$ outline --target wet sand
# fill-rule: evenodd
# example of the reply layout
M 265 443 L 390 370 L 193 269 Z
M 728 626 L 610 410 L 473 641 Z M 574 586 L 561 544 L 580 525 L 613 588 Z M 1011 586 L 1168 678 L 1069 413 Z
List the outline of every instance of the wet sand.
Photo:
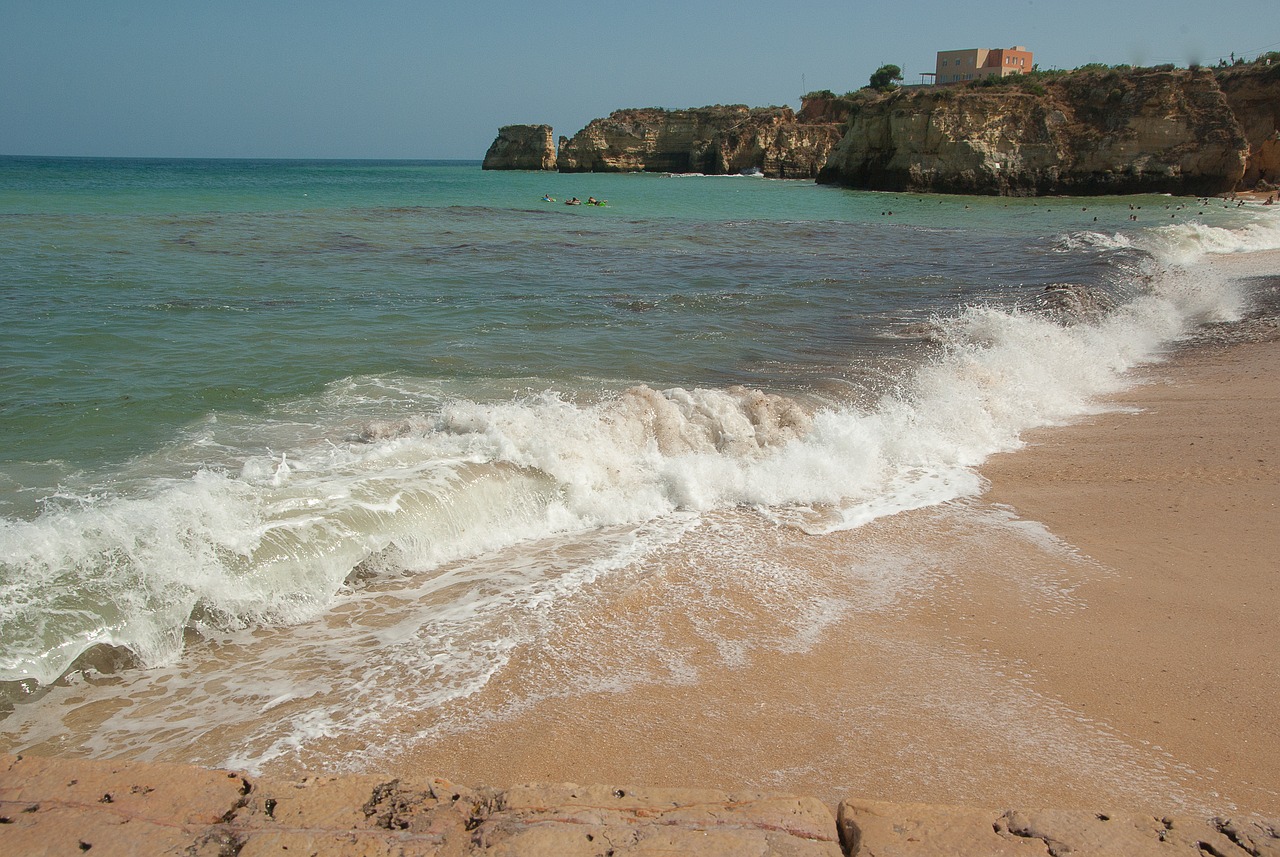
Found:
M 1107 415 L 1077 426 L 1037 433 L 1031 450 L 994 459 L 984 471 L 993 484 L 988 498 L 1014 507 L 1021 516 L 1047 522 L 1054 533 L 1115 572 L 1083 586 L 1078 593 L 1090 606 L 1072 621 L 1011 628 L 997 637 L 1002 648 L 1032 652 L 1054 693 L 1087 714 L 1163 747 L 1180 760 L 1233 781 L 1232 791 L 1273 812 L 1280 804 L 1280 448 L 1280 343 L 1199 348 L 1147 374 L 1148 383 L 1122 397 L 1142 413 Z
M 846 797 L 901 802 L 1280 817 L 1280 347 L 1272 327 L 1268 341 L 1191 347 L 1146 370 L 1109 412 L 1029 435 L 1027 448 L 994 458 L 982 469 L 991 486 L 981 497 L 892 516 L 851 531 L 816 536 L 747 508 L 709 516 L 674 544 L 557 602 L 548 633 L 521 647 L 480 692 L 436 710 L 403 710 L 364 734 L 316 741 L 267 765 L 266 774 L 285 776 L 353 769 L 387 778 L 439 776 L 470 785 L 564 782 L 776 791 L 816 796 L 832 807 Z M 206 735 L 200 762 L 226 758 L 243 734 Z M 31 752 L 75 755 L 70 720 Z M 243 726 L 290 716 L 287 706 L 248 706 Z M 1268 254 L 1270 272 L 1280 271 L 1280 255 Z M 1258 258 L 1219 262 L 1254 266 Z
M 599 588 L 552 637 L 524 650 L 480 693 L 441 712 L 406 715 L 394 728 L 417 739 L 376 764 L 498 786 L 538 780 L 781 790 L 818 796 L 832 805 L 848 796 L 982 806 L 1042 806 L 1277 817 L 1280 806 L 1280 342 L 1193 347 L 1142 373 L 1141 383 L 1115 399 L 1113 411 L 1029 436 L 1027 449 L 993 458 L 982 471 L 992 485 L 982 498 L 898 515 L 849 532 L 812 536 L 745 511 L 723 514 L 619 583 Z M 314 748 L 322 755 L 362 749 L 347 741 Z

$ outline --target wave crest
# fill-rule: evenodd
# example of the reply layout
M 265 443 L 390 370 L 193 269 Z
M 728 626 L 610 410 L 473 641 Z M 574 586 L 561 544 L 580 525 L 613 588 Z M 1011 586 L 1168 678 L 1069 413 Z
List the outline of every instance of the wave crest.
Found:
M 344 588 L 403 569 L 423 570 L 532 539 L 738 505 L 815 511 L 822 528 L 848 527 L 904 509 L 941 502 L 981 489 L 973 467 L 993 452 L 1015 448 L 1025 429 L 1072 419 L 1124 384 L 1124 374 L 1203 322 L 1239 317 L 1244 298 L 1214 267 L 1178 262 L 1209 253 L 1280 247 L 1280 219 L 1270 216 L 1234 232 L 1188 223 L 1141 233 L 1158 263 L 1123 298 L 1068 286 L 1050 289 L 1043 300 L 1057 315 L 984 306 L 930 321 L 930 356 L 869 405 L 808 407 L 798 399 L 746 388 L 657 390 L 642 384 L 585 404 L 554 391 L 493 403 L 414 392 L 407 384 L 382 415 L 369 412 L 370 383 L 346 382 L 361 397 L 362 424 L 333 407 L 332 422 L 288 435 L 277 423 L 243 426 L 218 467 L 134 480 L 130 491 L 62 496 L 34 521 L 0 521 L 0 679 L 53 682 L 84 652 L 96 646 L 126 647 L 145 664 L 163 663 L 181 652 L 185 629 L 308 621 L 329 607 Z M 210 438 L 182 440 L 190 449 L 158 455 L 166 462 L 207 460 Z

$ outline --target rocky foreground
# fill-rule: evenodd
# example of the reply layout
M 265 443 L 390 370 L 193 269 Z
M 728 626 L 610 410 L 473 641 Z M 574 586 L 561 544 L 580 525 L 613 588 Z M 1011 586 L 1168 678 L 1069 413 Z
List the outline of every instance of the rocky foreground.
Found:
M 526 857 L 625 857 L 629 855 L 793 855 L 799 857 L 974 855 L 1176 855 L 1226 857 L 1280 855 L 1280 831 L 1270 823 L 1080 811 L 1007 811 L 849 800 L 840 803 L 836 818 L 818 799 L 758 793 L 729 793 L 705 789 L 659 789 L 561 784 L 518 786 L 505 789 L 463 787 L 441 779 L 385 780 L 375 776 L 319 777 L 293 781 L 185 766 L 124 762 L 51 759 L 31 756 L 0 756 L 0 853 L 13 855 L 106 854 L 262 855 L 522 855 Z

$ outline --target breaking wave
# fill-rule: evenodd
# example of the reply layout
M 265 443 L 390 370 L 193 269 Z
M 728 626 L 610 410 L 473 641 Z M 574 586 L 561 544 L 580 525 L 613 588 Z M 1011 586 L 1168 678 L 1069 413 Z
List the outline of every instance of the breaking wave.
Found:
M 526 541 L 736 506 L 751 506 L 815 532 L 856 526 L 879 517 L 972 494 L 982 489 L 975 467 L 994 452 L 1015 449 L 1026 430 L 1078 418 L 1126 383 L 1125 374 L 1205 322 L 1237 319 L 1248 296 L 1202 256 L 1280 247 L 1280 221 L 1262 218 L 1239 231 L 1187 224 L 1153 229 L 1137 238 L 1141 270 L 1125 271 L 1120 297 L 1046 313 L 1035 307 L 973 306 L 930 322 L 931 350 L 873 403 L 820 403 L 748 389 L 629 388 L 587 400 L 554 390 L 495 402 L 459 397 L 415 379 L 349 378 L 274 420 L 209 420 L 161 452 L 81 491 L 67 484 L 37 518 L 1 521 L 0 680 L 47 685 L 68 672 L 85 653 L 104 646 L 125 650 L 143 666 L 171 662 L 181 653 L 187 632 L 308 622 L 326 612 L 339 594 L 406 570 L 420 572 Z M 1063 240 L 1064 250 L 1082 246 L 1132 251 L 1131 241 L 1083 232 Z M 394 412 L 377 413 L 370 402 L 395 402 Z

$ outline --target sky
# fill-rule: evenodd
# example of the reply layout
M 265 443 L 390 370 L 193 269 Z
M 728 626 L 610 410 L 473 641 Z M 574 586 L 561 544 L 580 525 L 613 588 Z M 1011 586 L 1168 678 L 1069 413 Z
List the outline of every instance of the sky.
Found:
M 1280 0 L 916 0 L 733 0 L 654 0 L 536 3 L 525 0 L 202 0 L 0 0 L 0 155 L 173 157 L 481 159 L 502 124 L 550 123 L 556 136 L 571 136 L 593 119 L 627 107 L 687 108 L 714 104 L 791 105 L 811 90 L 857 90 L 884 63 L 900 65 L 909 83 L 933 68 L 936 50 L 1025 45 L 1041 68 L 1073 68 L 1089 62 L 1181 65 L 1280 50 Z

